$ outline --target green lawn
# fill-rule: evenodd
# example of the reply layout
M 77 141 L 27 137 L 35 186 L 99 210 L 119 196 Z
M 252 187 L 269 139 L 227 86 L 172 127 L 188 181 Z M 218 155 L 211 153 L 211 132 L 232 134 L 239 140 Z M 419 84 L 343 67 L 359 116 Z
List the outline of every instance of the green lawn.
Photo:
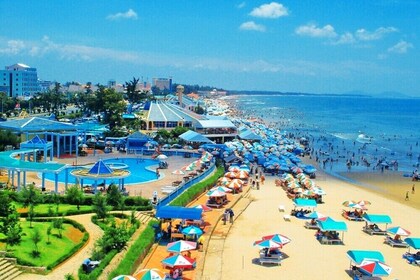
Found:
M 50 223 L 42 222 L 33 222 L 32 224 L 33 228 L 29 228 L 29 222 L 21 222 L 21 227 L 22 225 L 24 235 L 20 244 L 16 246 L 8 248 L 8 252 L 12 252 L 13 254 L 21 263 L 28 264 L 35 266 L 43 266 L 47 267 L 57 262 L 61 258 L 66 255 L 77 245 L 81 243 L 84 235 L 81 231 L 68 224 L 63 224 L 62 239 L 58 238 L 58 229 L 53 229 L 50 238 L 50 244 L 47 244 L 48 237 L 47 236 L 47 229 L 50 225 Z M 35 228 L 37 228 L 42 236 L 42 240 L 38 244 L 38 249 L 41 254 L 39 258 L 33 258 L 31 254 L 35 247 L 31 239 L 32 233 Z M 5 247 L 5 243 L 0 243 L 3 250 Z
M 48 214 L 48 210 L 51 205 L 51 207 L 55 214 L 56 206 L 55 204 L 40 204 L 36 206 L 34 210 L 37 216 L 45 216 Z M 70 211 L 77 211 L 77 207 L 76 205 L 64 204 L 59 204 L 59 211 L 60 215 L 63 214 L 67 213 Z M 23 208 L 23 205 L 20 203 L 14 203 L 19 213 L 26 213 L 28 212 L 28 208 Z M 91 205 L 81 205 L 80 207 L 80 211 L 92 211 L 93 213 L 92 207 Z

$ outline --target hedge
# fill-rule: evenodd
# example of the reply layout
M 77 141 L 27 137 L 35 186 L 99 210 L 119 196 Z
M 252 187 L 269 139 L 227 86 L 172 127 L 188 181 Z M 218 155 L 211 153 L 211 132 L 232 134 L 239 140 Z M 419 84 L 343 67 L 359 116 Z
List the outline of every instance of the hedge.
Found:
M 99 278 L 105 268 L 111 261 L 118 252 L 117 250 L 111 250 L 101 261 L 98 267 L 96 267 L 93 271 L 88 274 L 86 274 L 83 270 L 82 264 L 80 264 L 80 267 L 78 271 L 78 276 L 80 280 L 95 280 Z
M 130 275 L 135 272 L 135 270 L 142 259 L 148 252 L 150 248 L 154 242 L 155 238 L 155 234 L 154 225 L 159 223 L 156 221 L 150 221 L 145 230 L 141 234 L 137 240 L 132 244 L 123 259 L 119 264 L 117 268 L 113 271 L 112 271 L 108 277 L 109 280 L 119 275 Z
M 219 166 L 214 174 L 210 177 L 192 186 L 185 191 L 171 202 L 169 204 L 173 206 L 185 206 L 196 198 L 200 195 L 205 191 L 213 186 L 217 181 L 224 173 L 225 171 L 223 167 Z

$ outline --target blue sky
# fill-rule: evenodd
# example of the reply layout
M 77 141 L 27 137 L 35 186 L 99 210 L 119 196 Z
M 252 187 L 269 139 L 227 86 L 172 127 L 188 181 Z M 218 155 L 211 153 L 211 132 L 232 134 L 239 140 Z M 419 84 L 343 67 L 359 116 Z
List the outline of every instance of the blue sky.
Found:
M 419 51 L 420 45 L 418 32 L 420 1 L 408 0 L 352 0 L 314 1 L 310 0 L 288 1 L 239 1 L 217 0 L 208 1 L 164 0 L 113 0 L 101 1 L 97 0 L 47 1 L 0 0 L 0 67 L 20 62 L 37 68 L 39 77 L 48 80 L 105 83 L 111 78 L 123 83 L 135 77 L 147 79 L 172 76 L 176 83 L 197 84 L 221 87 L 227 89 L 284 91 L 322 93 L 340 93 L 354 91 L 373 93 L 396 91 L 419 97 Z

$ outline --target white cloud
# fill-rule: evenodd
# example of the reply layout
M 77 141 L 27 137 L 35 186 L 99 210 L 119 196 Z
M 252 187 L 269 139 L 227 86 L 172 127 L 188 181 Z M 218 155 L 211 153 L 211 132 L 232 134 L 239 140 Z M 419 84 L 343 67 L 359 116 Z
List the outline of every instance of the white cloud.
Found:
M 353 35 L 352 33 L 348 32 L 345 33 L 339 36 L 338 40 L 335 42 L 332 43 L 334 44 L 352 44 L 356 42 L 356 40 Z
M 250 30 L 254 31 L 265 32 L 266 29 L 264 25 L 258 24 L 257 24 L 253 21 L 247 21 L 249 22 L 245 22 L 240 25 L 239 29 L 244 30 Z
M 0 54 L 12 55 L 16 55 L 20 53 L 26 48 L 25 43 L 21 40 L 11 40 L 7 41 L 6 45 L 4 48 L 0 48 Z
M 371 32 L 364 29 L 360 29 L 355 32 L 355 36 L 361 41 L 369 41 L 378 40 L 382 38 L 383 38 L 383 36 L 389 33 L 397 32 L 398 30 L 397 28 L 393 27 L 380 27 L 375 30 L 376 31 Z
M 318 38 L 333 38 L 337 36 L 333 26 L 329 25 L 325 25 L 324 27 L 318 27 L 314 24 L 307 24 L 296 28 L 295 33 L 302 36 L 306 36 Z
M 255 17 L 270 18 L 277 18 L 288 15 L 288 9 L 281 4 L 276 2 L 272 2 L 269 4 L 264 4 L 260 6 L 255 8 L 251 11 L 250 15 Z
M 396 44 L 388 49 L 388 52 L 392 53 L 405 54 L 409 49 L 414 48 L 413 44 L 409 43 L 405 41 L 400 41 L 400 42 Z
M 109 20 L 114 20 L 127 19 L 131 19 L 136 20 L 138 17 L 137 13 L 132 9 L 129 9 L 127 12 L 123 13 L 120 12 L 115 14 L 108 15 L 107 18 Z
M 236 6 L 238 9 L 241 9 L 245 7 L 246 5 L 246 3 L 244 2 L 242 2 Z

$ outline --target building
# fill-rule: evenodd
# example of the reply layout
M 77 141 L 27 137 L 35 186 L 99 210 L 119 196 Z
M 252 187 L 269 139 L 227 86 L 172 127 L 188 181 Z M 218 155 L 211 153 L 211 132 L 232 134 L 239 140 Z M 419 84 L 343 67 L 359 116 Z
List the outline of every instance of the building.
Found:
M 7 92 L 8 97 L 14 97 L 22 99 L 28 99 L 36 93 L 40 91 L 40 88 L 38 82 L 37 69 L 21 63 L 17 63 L 17 64 L 6 66 L 4 70 L 0 70 L 0 87 Z
M 157 87 L 160 90 L 165 90 L 165 89 L 171 92 L 172 84 L 172 78 L 153 78 L 153 86 Z

